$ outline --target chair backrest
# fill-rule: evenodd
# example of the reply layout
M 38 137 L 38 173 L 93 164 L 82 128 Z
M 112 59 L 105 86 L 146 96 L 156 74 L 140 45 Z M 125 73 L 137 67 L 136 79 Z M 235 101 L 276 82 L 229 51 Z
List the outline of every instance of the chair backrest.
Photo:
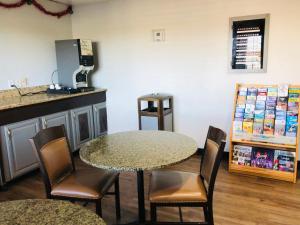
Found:
M 69 144 L 68 139 L 65 132 L 64 126 L 57 126 L 42 130 L 34 137 L 30 141 L 34 150 L 35 150 L 39 159 L 40 167 L 43 177 L 46 189 L 47 196 L 50 197 L 50 193 L 53 186 L 54 185 L 60 182 L 67 176 L 72 173 L 75 169 L 74 162 L 72 156 L 71 150 Z
M 210 126 L 208 132 L 206 142 L 204 148 L 204 152 L 202 157 L 200 171 L 200 175 L 202 179 L 204 182 L 207 192 L 208 196 L 208 200 L 212 200 L 215 181 L 217 175 L 218 169 L 220 165 L 226 142 L 226 133 L 220 129 L 212 126 Z

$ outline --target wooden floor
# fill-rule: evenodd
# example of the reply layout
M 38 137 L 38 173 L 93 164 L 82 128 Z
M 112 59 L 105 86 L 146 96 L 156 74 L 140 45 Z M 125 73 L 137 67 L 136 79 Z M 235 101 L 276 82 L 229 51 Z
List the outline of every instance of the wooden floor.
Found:
M 300 180 L 295 184 L 267 179 L 259 178 L 227 173 L 227 162 L 223 162 L 219 171 L 215 187 L 214 204 L 214 208 L 215 224 L 222 225 L 252 225 L 256 224 L 273 225 L 296 225 L 300 224 Z M 0 201 L 34 198 L 44 198 L 44 187 L 39 172 L 35 172 L 20 179 L 9 185 L 9 190 L 5 192 L 0 192 Z M 121 198 L 122 212 L 122 222 L 129 222 L 135 219 L 137 214 L 136 178 L 134 173 L 123 173 L 120 177 Z M 103 201 L 103 216 L 108 225 L 115 223 L 114 205 L 114 201 L 113 197 L 106 197 Z M 197 172 L 199 167 L 199 159 L 195 156 L 189 160 L 178 165 L 168 168 L 185 171 Z M 164 209 L 158 211 L 158 219 L 164 221 L 178 221 L 178 209 Z M 185 208 L 183 211 L 184 220 L 189 221 L 201 220 L 203 218 L 202 211 L 198 209 Z M 145 193 L 147 196 L 148 188 L 148 181 L 149 173 L 145 173 Z M 76 164 L 80 167 L 86 166 L 76 157 Z M 94 211 L 93 204 L 86 206 Z M 149 210 L 148 203 L 146 200 L 147 212 L 149 216 Z

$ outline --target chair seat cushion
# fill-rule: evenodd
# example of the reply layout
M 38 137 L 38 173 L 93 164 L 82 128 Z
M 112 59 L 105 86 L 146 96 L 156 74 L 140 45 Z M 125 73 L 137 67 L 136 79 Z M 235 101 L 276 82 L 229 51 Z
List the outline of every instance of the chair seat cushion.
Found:
M 160 171 L 156 171 L 152 172 L 150 184 L 150 191 L 149 196 L 150 202 L 157 203 L 167 203 L 190 202 L 207 202 L 207 196 L 205 188 L 201 179 L 199 175 L 194 173 L 183 172 L 175 171 L 166 171 L 162 170 Z
M 115 179 L 117 179 L 118 173 L 108 171 L 95 168 L 89 168 L 87 169 L 81 169 L 77 170 L 68 176 L 62 181 L 52 187 L 51 195 L 55 196 L 59 196 L 75 198 L 90 199 L 98 199 L 102 197 L 114 183 Z

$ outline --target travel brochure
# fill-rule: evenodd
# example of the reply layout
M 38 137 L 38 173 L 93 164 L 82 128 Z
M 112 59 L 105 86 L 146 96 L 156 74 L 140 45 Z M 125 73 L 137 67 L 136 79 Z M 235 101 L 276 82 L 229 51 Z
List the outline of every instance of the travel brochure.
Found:
M 235 144 L 233 154 L 233 158 L 232 162 L 235 164 L 239 165 L 243 165 L 250 166 L 251 164 L 251 157 L 252 147 L 248 146 L 236 145 Z
M 276 170 L 290 172 L 294 172 L 294 164 L 295 154 L 294 152 L 290 152 L 286 151 L 276 150 L 274 156 L 274 162 L 273 169 Z
M 237 165 L 248 166 L 267 169 L 274 170 L 289 172 L 294 172 L 295 152 L 293 152 L 278 150 L 268 149 L 255 147 L 239 145 L 234 145 L 233 150 L 232 163 Z
M 284 84 L 277 87 L 245 87 L 241 86 L 238 91 L 237 99 L 233 124 L 233 133 L 239 133 L 259 135 L 264 136 L 264 135 L 282 137 L 297 137 L 298 121 L 298 113 L 300 98 L 300 88 L 289 88 L 289 85 Z
M 269 169 L 273 169 L 274 153 L 274 151 L 260 148 L 255 148 L 252 150 L 251 159 L 251 166 L 254 167 Z

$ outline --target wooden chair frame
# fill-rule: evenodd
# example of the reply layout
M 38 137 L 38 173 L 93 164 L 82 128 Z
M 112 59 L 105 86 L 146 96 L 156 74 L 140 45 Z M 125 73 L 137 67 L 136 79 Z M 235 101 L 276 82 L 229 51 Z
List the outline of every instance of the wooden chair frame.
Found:
M 221 162 L 225 147 L 226 143 L 225 138 L 226 140 L 226 133 L 220 129 L 210 126 L 208 132 L 205 144 L 204 149 L 203 155 L 201 159 L 200 170 L 200 178 L 204 184 L 204 178 L 201 174 L 204 156 L 206 149 L 207 144 L 207 140 L 210 139 L 216 142 L 219 146 L 215 161 L 208 186 L 208 190 L 206 190 L 207 196 L 207 202 L 192 202 L 160 203 L 150 203 L 151 224 L 160 225 L 169 225 L 174 224 L 180 225 L 199 224 L 214 225 L 213 210 L 213 195 L 216 177 Z M 157 222 L 157 207 L 179 207 L 180 222 Z M 181 210 L 181 207 L 199 207 L 203 208 L 204 215 L 205 219 L 205 222 L 183 222 L 183 218 Z
M 44 161 L 42 160 L 42 156 L 40 151 L 42 147 L 50 141 L 64 137 L 66 138 L 71 159 L 72 165 L 72 172 L 76 171 L 73 157 L 68 138 L 65 131 L 65 127 L 63 126 L 58 126 L 49 128 L 42 130 L 34 137 L 29 140 L 38 156 L 40 166 L 40 170 L 43 178 L 46 192 L 47 199 L 52 199 L 67 200 L 73 202 L 77 201 L 86 203 L 91 202 L 95 203 L 96 207 L 96 213 L 102 218 L 102 210 L 101 201 L 104 196 L 98 199 L 80 198 L 61 196 L 57 196 L 51 195 L 51 185 L 50 181 L 49 176 L 45 167 Z M 115 201 L 116 217 L 119 221 L 121 217 L 120 208 L 120 202 L 119 179 L 119 175 L 114 183 L 114 192 L 109 192 L 105 190 L 104 195 L 115 195 Z

